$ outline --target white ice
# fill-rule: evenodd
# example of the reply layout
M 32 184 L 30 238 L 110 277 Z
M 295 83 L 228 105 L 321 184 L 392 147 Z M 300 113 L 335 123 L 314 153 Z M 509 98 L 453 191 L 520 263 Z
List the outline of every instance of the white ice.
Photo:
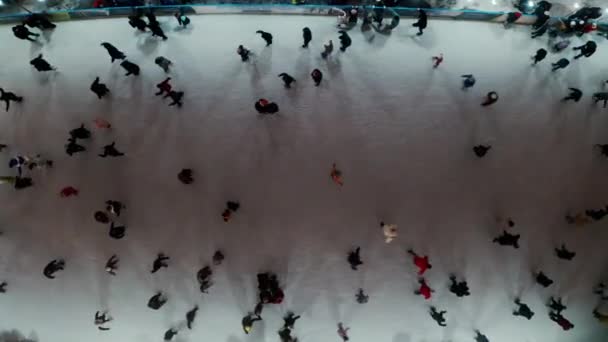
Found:
M 353 44 L 346 53 L 340 53 L 335 18 L 307 16 L 210 15 L 193 17 L 192 29 L 180 31 L 173 17 L 160 18 L 170 40 L 163 42 L 135 32 L 124 18 L 62 22 L 41 47 L 13 38 L 9 25 L 0 28 L 0 86 L 24 96 L 25 101 L 0 114 L 0 143 L 9 144 L 0 161 L 6 166 L 9 156 L 40 153 L 56 161 L 54 170 L 33 174 L 35 186 L 27 190 L 1 189 L 0 279 L 9 282 L 7 294 L 0 294 L 0 330 L 15 330 L 43 342 L 161 341 L 167 328 L 179 326 L 195 303 L 201 306 L 192 331 L 180 330 L 176 341 L 277 341 L 282 314 L 290 310 L 302 315 L 293 333 L 303 341 L 338 341 L 336 323 L 351 327 L 351 341 L 473 341 L 473 329 L 479 329 L 494 342 L 605 342 L 608 332 L 590 314 L 597 302 L 590 288 L 608 274 L 608 232 L 605 221 L 580 228 L 565 224 L 564 214 L 605 205 L 608 163 L 592 145 L 608 142 L 608 111 L 591 102 L 591 93 L 601 90 L 608 75 L 608 49 L 600 36 L 588 36 L 600 43 L 596 55 L 572 62 L 567 69 L 551 74 L 549 63 L 575 54 L 571 49 L 531 67 L 530 55 L 547 44 L 546 37 L 531 41 L 528 26 L 506 31 L 498 24 L 432 20 L 421 38 L 406 19 L 390 37 L 351 31 Z M 265 308 L 264 317 L 247 337 L 241 329 L 240 320 L 257 303 L 256 272 L 276 271 L 286 291 L 285 303 Z M 123 221 L 128 227 L 126 239 L 110 240 L 106 228 L 92 219 L 107 199 L 122 200 L 127 206 Z M 172 84 L 187 93 L 181 110 L 153 95 L 165 75 L 153 62 L 159 54 L 173 60 Z M 430 256 L 433 267 L 426 277 L 436 292 L 429 302 L 413 294 L 418 274 L 405 250 L 410 247 Z M 495 215 L 512 216 L 522 237 L 519 251 L 490 243 L 502 229 L 494 223 Z M 214 269 L 214 285 L 207 296 L 199 292 L 195 274 L 219 247 L 226 253 L 226 263 Z M 63 152 L 69 130 L 83 123 L 94 131 L 87 152 L 70 157 Z M 143 69 L 140 77 L 125 77 L 117 61 L 112 65 L 100 42 L 110 41 Z M 566 333 L 548 318 L 544 304 L 550 295 L 562 296 L 568 308 L 564 313 L 576 326 Z M 450 271 L 468 279 L 472 295 L 461 300 L 446 289 Z M 262 96 L 280 105 L 279 116 L 261 117 L 253 110 L 254 102 Z M 513 298 L 518 295 L 537 313 L 531 321 L 511 315 Z M 108 309 L 115 319 L 109 332 L 99 332 L 93 324 L 94 311 Z M 65 258 L 68 267 L 53 280 L 43 278 L 42 268 L 54 258 Z M 34 71 L 28 61 L 41 52 L 59 71 L 45 75 Z M 355 273 L 345 261 L 348 249 L 360 244 L 364 265 Z M 96 75 L 111 88 L 111 97 L 100 101 L 88 88 Z M 220 215 L 226 200 L 239 200 L 243 206 L 230 223 L 224 223 Z M 146 308 L 147 301 L 158 289 L 167 292 L 170 300 L 159 312 Z M 102 146 L 114 140 L 127 157 L 116 159 L 98 158 Z M 399 224 L 400 237 L 386 245 L 378 221 Z M 578 253 L 572 263 L 557 259 L 551 251 L 563 242 Z M 149 273 L 155 254 L 162 251 L 171 257 L 170 266 L 153 275 Z M 448 311 L 446 328 L 439 327 L 427 314 L 429 304 Z M 584 97 L 579 103 L 559 103 L 570 85 L 583 89 Z M 547 289 L 536 286 L 530 272 L 541 269 L 556 281 Z M 104 262 L 115 252 L 121 259 L 117 278 L 104 273 Z M 185 167 L 194 169 L 196 182 L 188 187 L 178 182 L 176 174 Z M 343 171 L 345 185 L 339 189 L 328 176 L 333 162 Z M 481 142 L 494 146 L 486 158 L 478 160 L 470 149 Z M 251 63 L 242 63 L 235 50 L 242 43 L 256 54 Z M 498 104 L 481 108 L 482 96 L 494 89 L 501 95 Z M 314 34 L 310 50 L 300 48 L 303 26 L 309 26 Z M 68 184 L 81 189 L 78 198 L 60 199 L 59 190 Z M 460 74 L 475 74 L 478 83 L 468 91 L 461 90 Z M 321 46 L 331 38 L 336 46 L 332 58 L 320 59 Z M 298 79 L 294 88 L 285 89 L 277 75 L 285 71 Z M 106 118 L 114 127 L 108 133 L 93 128 L 93 118 Z M 370 294 L 369 304 L 356 304 L 354 294 L 360 286 Z M 271 31 L 276 42 L 268 49 L 255 30 Z M 315 88 L 309 74 L 318 67 L 325 76 L 321 87 Z M 431 69 L 431 56 L 444 52 L 445 62 L 436 70 Z M 14 172 L 4 165 L 2 174 Z

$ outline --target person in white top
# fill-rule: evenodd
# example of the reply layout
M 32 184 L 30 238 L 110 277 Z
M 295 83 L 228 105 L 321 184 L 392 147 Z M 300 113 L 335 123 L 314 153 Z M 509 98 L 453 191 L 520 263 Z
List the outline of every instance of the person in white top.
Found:
M 393 240 L 398 236 L 397 229 L 397 225 L 393 224 L 386 224 L 382 221 L 380 224 L 384 234 L 386 243 L 390 243 Z

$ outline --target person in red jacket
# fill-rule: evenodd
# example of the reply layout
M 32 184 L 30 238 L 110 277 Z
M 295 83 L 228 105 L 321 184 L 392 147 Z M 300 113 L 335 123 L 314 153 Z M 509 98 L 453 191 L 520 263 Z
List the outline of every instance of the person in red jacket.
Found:
M 171 84 L 169 84 L 169 81 L 172 79 L 169 77 L 165 79 L 165 80 L 155 86 L 159 89 L 159 92 L 154 94 L 157 96 L 161 95 L 164 93 L 168 94 L 171 92 L 172 88 Z
M 407 252 L 413 256 L 413 262 L 419 269 L 418 275 L 423 275 L 427 269 L 431 269 L 432 267 L 428 260 L 428 256 L 421 257 L 416 254 L 411 248 Z
M 567 319 L 561 315 L 561 313 L 554 312 L 550 312 L 549 315 L 550 319 L 558 324 L 562 329 L 566 331 L 571 329 L 575 326 Z
M 63 198 L 73 196 L 77 196 L 79 192 L 77 189 L 71 186 L 67 186 L 61 190 L 60 195 Z
M 417 295 L 421 295 L 427 300 L 431 298 L 432 292 L 434 292 L 434 290 L 429 287 L 424 278 L 420 278 L 419 281 L 420 286 L 419 289 L 414 292 Z

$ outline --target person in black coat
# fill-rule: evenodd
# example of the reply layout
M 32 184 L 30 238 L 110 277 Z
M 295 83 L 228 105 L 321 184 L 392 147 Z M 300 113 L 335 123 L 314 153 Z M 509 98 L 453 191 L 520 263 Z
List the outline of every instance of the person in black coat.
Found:
M 267 46 L 271 45 L 273 41 L 273 37 L 272 34 L 269 33 L 261 30 L 259 30 L 255 32 L 261 34 L 261 36 L 265 41 Z
M 141 17 L 140 15 L 132 15 L 128 17 L 129 19 L 129 24 L 134 28 L 136 28 L 141 31 L 144 32 L 146 31 L 147 24 L 146 23 Z
M 311 72 L 311 76 L 314 82 L 315 82 L 315 86 L 319 86 L 323 78 L 323 74 L 319 69 L 315 69 Z
M 151 271 L 151 273 L 155 273 L 161 269 L 162 267 L 167 268 L 168 266 L 169 265 L 165 262 L 170 259 L 169 257 L 164 255 L 163 253 L 159 253 L 153 263 L 153 267 Z
M 126 58 L 125 54 L 119 50 L 111 44 L 107 42 L 104 42 L 99 45 L 103 46 L 106 49 L 109 54 L 111 58 L 111 62 L 113 63 L 116 59 L 123 60 Z
M 162 292 L 158 292 L 153 296 L 149 299 L 147 306 L 153 310 L 157 310 L 161 308 L 167 301 L 167 299 Z
M 6 288 L 8 284 L 6 281 L 2 281 L 4 282 L 0 283 L 0 293 L 6 293 Z
M 360 256 L 360 247 L 358 247 L 354 250 L 349 252 L 347 259 L 347 260 L 350 265 L 352 270 L 357 270 L 359 266 L 363 264 L 363 263 Z
M 104 158 L 108 156 L 114 157 L 118 157 L 126 155 L 115 148 L 115 142 L 112 142 L 112 143 L 103 147 L 103 154 L 99 154 L 100 157 Z
M 583 94 L 581 90 L 576 88 L 569 88 L 570 92 L 571 93 L 560 101 L 565 102 L 570 100 L 574 100 L 575 102 L 579 102 Z
M 127 60 L 123 60 L 120 65 L 128 72 L 124 75 L 127 76 L 128 76 L 132 74 L 136 76 L 139 75 L 140 71 L 140 70 L 139 66 Z
M 311 31 L 308 27 L 304 27 L 306 28 L 303 28 L 303 37 L 304 43 L 302 46 L 303 48 L 307 48 L 309 43 L 312 39 L 312 35 Z
M 34 42 L 38 41 L 29 37 L 37 37 L 41 34 L 34 33 L 30 31 L 29 30 L 24 24 L 13 26 L 12 29 L 14 36 L 20 39 L 24 40 L 28 40 Z
M 169 106 L 173 106 L 176 105 L 179 107 L 180 107 L 184 104 L 181 102 L 184 95 L 184 92 L 182 91 L 177 91 L 171 90 L 171 91 L 162 98 L 166 98 L 169 97 L 173 100 L 172 101 L 169 105 Z
M 164 33 L 164 32 L 160 26 L 160 23 L 156 20 L 149 23 L 148 26 L 150 29 L 152 33 L 152 36 L 156 36 L 160 37 L 164 40 L 167 40 L 168 38 Z
M 475 341 L 478 342 L 489 342 L 489 340 L 486 335 L 482 334 L 479 330 L 475 330 L 476 335 L 475 337 Z
M 175 328 L 171 328 L 167 330 L 164 335 L 164 341 L 171 341 L 174 336 L 178 333 L 178 330 L 174 329 Z
M 97 77 L 96 78 L 90 87 L 90 90 L 94 92 L 98 97 L 100 99 L 107 95 L 109 92 L 109 90 L 105 84 L 101 83 L 100 84 L 100 79 L 101 78 Z
M 552 63 L 552 71 L 554 72 L 557 70 L 566 68 L 570 63 L 567 58 L 561 58 L 561 59 L 556 62 L 557 63 Z
M 105 265 L 105 271 L 111 275 L 116 276 L 116 271 L 118 270 L 118 266 L 119 258 L 114 254 L 108 259 Z
M 411 25 L 414 27 L 418 27 L 419 33 L 418 31 L 417 35 L 421 35 L 423 34 L 423 30 L 427 27 L 428 21 L 428 17 L 425 11 L 419 8 L 418 13 L 418 21 L 415 23 Z
M 608 214 L 608 210 L 602 209 L 594 210 L 596 209 L 590 209 L 592 210 L 587 210 L 586 209 L 585 214 L 593 219 L 593 220 L 598 221 L 602 219 Z
M 66 146 L 65 144 L 66 152 L 69 156 L 71 156 L 75 153 L 86 151 L 86 149 L 84 146 L 80 145 L 77 143 L 75 138 L 70 138 L 68 139 L 68 143 Z
M 341 33 L 340 34 L 339 38 L 341 45 L 340 50 L 343 52 L 345 52 L 348 47 L 352 44 L 352 41 L 347 32 L 343 30 L 341 30 L 337 32 Z
M 514 303 L 518 306 L 517 310 L 513 311 L 513 315 L 516 316 L 521 316 L 526 318 L 529 320 L 533 317 L 535 313 L 529 308 L 529 306 L 521 302 L 519 298 L 514 299 Z
M 239 45 L 239 46 L 237 49 L 237 53 L 241 58 L 243 62 L 247 61 L 249 58 L 250 51 L 241 45 Z
M 5 101 L 6 103 L 6 111 L 8 112 L 10 105 L 10 101 L 13 101 L 19 103 L 23 101 L 23 97 L 18 96 L 15 94 L 11 92 L 7 92 L 2 88 L 0 88 L 0 101 Z
M 493 242 L 503 246 L 512 246 L 517 249 L 519 248 L 519 244 L 518 243 L 520 236 L 519 234 L 514 235 L 507 232 L 508 231 L 503 231 L 502 235 L 493 239 Z
M 449 279 L 450 279 L 451 282 L 449 290 L 453 293 L 457 295 L 458 297 L 469 296 L 470 294 L 469 288 L 467 282 L 465 281 L 458 282 L 455 275 L 451 275 Z
M 256 102 L 254 106 L 257 111 L 261 114 L 273 114 L 277 112 L 278 112 L 279 108 L 277 104 L 273 102 L 269 102 L 269 101 L 265 99 L 261 99 Z
M 573 50 L 580 50 L 580 54 L 573 58 L 577 59 L 584 56 L 588 58 L 589 57 L 594 54 L 597 48 L 597 44 L 593 41 L 588 41 L 583 45 L 576 47 L 573 48 Z
M 537 283 L 546 288 L 547 287 L 548 287 L 554 283 L 554 281 L 541 271 L 539 272 L 534 274 L 535 278 Z
M 445 317 L 444 319 L 443 315 L 448 312 L 444 310 L 440 311 L 436 311 L 438 310 L 433 306 L 432 306 L 429 313 L 432 319 L 436 321 L 439 326 L 444 327 L 448 325 L 445 322 Z
M 550 297 L 550 300 L 548 304 L 547 305 L 551 310 L 552 311 L 558 314 L 562 314 L 560 313 L 567 308 L 562 302 L 562 301 L 561 297 L 558 297 L 557 300 L 553 297 Z
M 566 248 L 565 243 L 564 245 L 563 243 L 559 249 L 557 248 L 554 249 L 557 257 L 561 259 L 568 260 L 572 260 L 576 255 L 576 253 L 571 251 Z
M 112 238 L 117 239 L 121 239 L 125 236 L 126 228 L 125 226 L 115 226 L 114 222 L 112 220 L 110 227 L 109 236 Z
M 191 330 L 192 328 L 192 323 L 194 322 L 198 309 L 199 309 L 198 306 L 195 306 L 194 308 L 186 313 L 186 316 L 187 328 Z
M 600 149 L 600 152 L 603 156 L 608 157 L 608 144 L 595 144 L 594 146 Z
M 282 73 L 277 76 L 283 79 L 284 85 L 286 88 L 290 88 L 291 84 L 291 83 L 295 82 L 295 79 L 290 75 L 286 73 Z
M 24 25 L 27 25 L 33 28 L 38 28 L 42 30 L 49 29 L 53 29 L 57 26 L 56 25 L 49 21 L 47 16 L 43 14 L 35 13 L 33 13 L 27 17 L 23 22 Z
M 480 158 L 484 157 L 487 153 L 492 147 L 493 146 L 485 145 L 478 145 L 473 147 L 473 150 L 476 156 Z
M 39 54 L 38 56 L 30 61 L 30 64 L 34 66 L 37 71 L 41 72 L 46 71 L 51 71 L 56 69 L 53 67 L 44 59 L 42 54 Z
M 536 53 L 532 58 L 534 60 L 533 65 L 535 65 L 539 62 L 543 60 L 544 60 L 547 55 L 547 50 L 546 50 L 542 48 L 540 49 L 538 49 Z
M 44 276 L 50 279 L 55 279 L 54 275 L 56 272 L 64 270 L 65 266 L 65 261 L 62 259 L 55 259 L 48 263 L 43 270 L 43 272 Z
M 293 312 L 288 312 L 286 316 L 284 316 L 283 321 L 284 319 L 284 324 L 283 328 L 289 329 L 293 329 L 296 322 L 301 316 L 300 315 L 296 316 L 295 315 Z
M 497 93 L 498 92 L 492 91 L 488 93 L 487 92 L 486 98 L 482 104 L 480 105 L 483 106 L 488 106 L 493 104 L 498 101 L 499 97 Z

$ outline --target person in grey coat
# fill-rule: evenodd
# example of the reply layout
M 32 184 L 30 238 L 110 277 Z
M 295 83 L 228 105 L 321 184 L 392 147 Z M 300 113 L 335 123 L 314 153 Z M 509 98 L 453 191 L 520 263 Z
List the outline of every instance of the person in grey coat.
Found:
M 162 56 L 160 56 L 155 59 L 155 64 L 156 64 L 160 67 L 167 73 L 170 71 L 170 67 L 173 63 L 168 59 Z

